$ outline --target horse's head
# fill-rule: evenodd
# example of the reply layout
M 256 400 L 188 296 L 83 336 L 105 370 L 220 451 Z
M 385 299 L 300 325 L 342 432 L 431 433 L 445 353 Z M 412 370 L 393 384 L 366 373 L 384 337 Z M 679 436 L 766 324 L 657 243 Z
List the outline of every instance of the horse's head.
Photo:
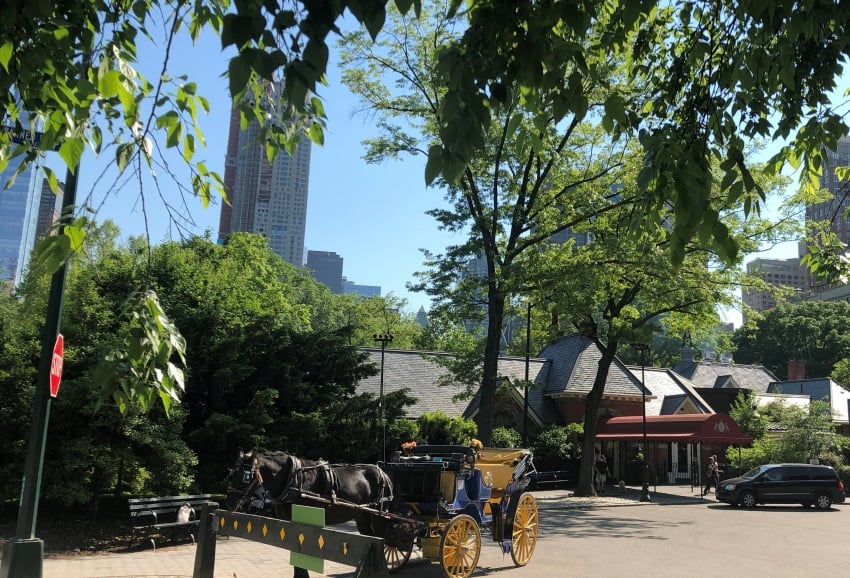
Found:
M 240 449 L 238 458 L 232 467 L 229 468 L 226 480 L 227 486 L 226 509 L 231 510 L 238 509 L 246 499 L 250 490 L 256 479 L 258 464 L 257 458 L 253 452 L 245 453 Z

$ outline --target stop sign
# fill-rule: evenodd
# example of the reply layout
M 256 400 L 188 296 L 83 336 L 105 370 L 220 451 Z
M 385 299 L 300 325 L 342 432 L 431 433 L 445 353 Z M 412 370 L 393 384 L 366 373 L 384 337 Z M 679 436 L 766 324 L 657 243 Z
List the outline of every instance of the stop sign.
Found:
M 63 360 L 63 349 L 64 339 L 62 334 L 58 334 L 53 351 L 50 373 L 50 395 L 55 398 L 57 396 L 61 379 Z

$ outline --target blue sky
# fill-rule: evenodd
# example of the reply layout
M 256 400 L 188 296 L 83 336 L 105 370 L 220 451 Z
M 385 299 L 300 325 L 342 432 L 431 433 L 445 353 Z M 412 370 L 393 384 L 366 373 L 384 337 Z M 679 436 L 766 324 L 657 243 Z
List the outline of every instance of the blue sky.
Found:
M 353 115 L 358 102 L 341 83 L 336 63 L 332 62 L 329 68 L 329 86 L 320 89 L 328 117 L 324 146 L 313 145 L 311 163 L 305 249 L 337 252 L 344 258 L 343 275 L 357 284 L 380 285 L 384 295 L 391 293 L 408 300 L 411 312 L 430 305 L 425 295 L 407 292 L 405 286 L 422 267 L 421 247 L 439 253 L 446 245 L 461 240 L 438 230 L 435 221 L 424 212 L 441 204 L 444 196 L 440 190 L 426 188 L 424 181 L 424 158 L 413 158 L 369 166 L 361 157 L 364 149 L 360 141 L 374 134 L 368 118 Z M 200 121 L 208 146 L 196 154 L 196 159 L 204 161 L 209 169 L 223 174 L 230 109 L 230 100 L 226 81 L 220 74 L 226 69 L 228 58 L 221 50 L 218 38 L 209 32 L 194 46 L 184 39 L 177 45 L 170 70 L 172 76 L 186 74 L 198 84 L 198 92 L 211 102 L 211 112 Z M 144 215 L 135 184 L 127 182 L 120 192 L 106 193 L 113 179 L 98 179 L 99 174 L 112 158 L 113 152 L 97 157 L 87 150 L 81 165 L 77 197 L 78 203 L 88 198 L 90 205 L 97 207 L 97 220 L 111 219 L 116 221 L 125 236 L 145 234 Z M 153 243 L 177 237 L 176 230 L 168 227 L 167 210 L 150 184 L 146 183 L 148 227 Z M 204 209 L 199 201 L 191 200 L 187 210 L 196 224 L 193 231 L 202 235 L 208 228 L 216 238 L 221 202 Z M 155 79 L 163 58 L 159 49 L 141 49 L 139 69 L 150 79 Z M 160 178 L 161 188 L 171 203 L 178 199 L 176 189 L 168 178 Z M 47 163 L 64 178 L 65 171 L 57 157 Z

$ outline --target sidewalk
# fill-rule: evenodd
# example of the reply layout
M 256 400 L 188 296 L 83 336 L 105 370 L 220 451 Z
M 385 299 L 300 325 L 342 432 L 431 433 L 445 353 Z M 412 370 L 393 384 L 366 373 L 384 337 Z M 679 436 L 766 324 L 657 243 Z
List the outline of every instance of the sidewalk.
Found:
M 43 577 L 49 578 L 192 578 L 196 546 L 191 543 L 174 546 L 124 553 L 83 555 L 72 557 L 46 557 L 43 563 Z M 622 494 L 617 486 L 608 487 L 606 493 L 593 497 L 574 497 L 571 490 L 558 489 L 537 491 L 533 493 L 541 512 L 573 508 L 584 508 L 686 504 L 707 504 L 715 502 L 713 494 L 701 499 L 700 488 L 687 485 L 649 487 L 650 502 L 640 502 L 641 489 L 637 486 L 627 486 Z M 216 578 L 246 578 L 272 575 L 291 576 L 288 552 L 259 543 L 235 538 L 218 540 L 216 547 Z M 324 574 L 311 573 L 312 578 L 350 576 L 355 569 L 326 561 Z

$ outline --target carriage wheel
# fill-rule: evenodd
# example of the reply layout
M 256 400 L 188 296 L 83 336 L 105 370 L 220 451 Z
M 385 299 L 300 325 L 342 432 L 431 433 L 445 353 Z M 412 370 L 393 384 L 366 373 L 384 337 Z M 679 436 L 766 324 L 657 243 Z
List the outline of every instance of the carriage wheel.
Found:
M 468 515 L 461 514 L 452 518 L 444 530 L 440 545 L 440 557 L 441 565 L 445 575 L 449 578 L 468 578 L 477 566 L 481 548 L 481 538 L 479 526 L 475 519 Z
M 384 555 L 389 572 L 392 573 L 396 571 L 408 562 L 412 551 L 412 545 L 406 548 L 399 546 L 390 546 L 385 544 L 384 551 Z
M 521 497 L 514 516 L 512 531 L 512 539 L 511 556 L 516 566 L 525 566 L 530 560 L 535 548 L 539 527 L 539 518 L 537 505 L 533 496 L 529 493 L 524 493 Z
M 392 522 L 386 529 L 384 536 L 385 540 L 384 555 L 389 572 L 394 572 L 406 564 L 410 557 L 413 547 L 414 540 L 413 529 L 411 525 L 397 522 Z

